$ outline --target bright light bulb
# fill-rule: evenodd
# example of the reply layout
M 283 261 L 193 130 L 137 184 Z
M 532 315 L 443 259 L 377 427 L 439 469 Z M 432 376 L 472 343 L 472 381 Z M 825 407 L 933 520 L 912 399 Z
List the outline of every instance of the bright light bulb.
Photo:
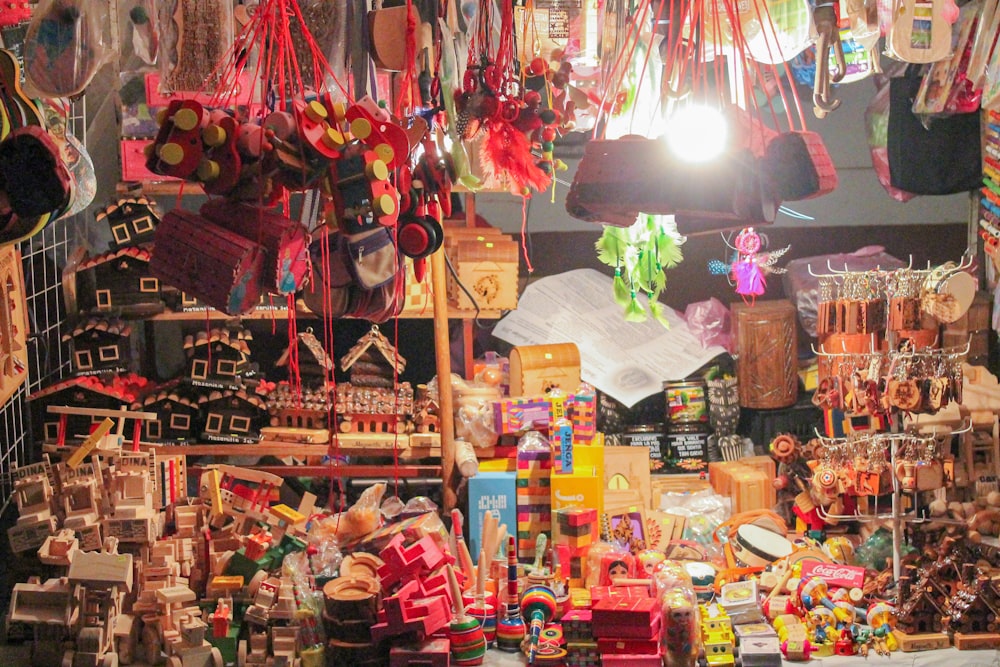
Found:
M 721 155 L 727 146 L 728 136 L 728 127 L 725 116 L 718 108 L 702 105 L 688 105 L 676 111 L 667 121 L 665 137 L 668 146 L 675 156 L 688 162 L 707 162 Z

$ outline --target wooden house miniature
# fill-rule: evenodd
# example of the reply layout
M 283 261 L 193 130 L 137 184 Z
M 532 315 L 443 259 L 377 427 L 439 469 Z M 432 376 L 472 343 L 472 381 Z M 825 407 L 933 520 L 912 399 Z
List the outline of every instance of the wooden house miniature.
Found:
M 290 344 L 276 362 L 275 366 L 288 368 L 288 381 L 279 383 L 268 395 L 267 402 L 271 428 L 328 429 L 328 416 L 333 406 L 332 385 L 328 380 L 332 377 L 334 363 L 310 328 L 298 335 L 295 349 Z
M 160 219 L 155 203 L 143 197 L 134 198 L 128 197 L 119 200 L 96 214 L 96 219 L 99 224 L 107 224 L 112 236 L 110 244 L 112 250 L 117 250 L 123 247 L 143 245 L 152 243 L 156 227 Z
M 75 268 L 75 279 L 72 283 L 76 309 L 83 312 L 103 312 L 114 311 L 126 316 L 142 316 L 160 313 L 165 309 L 159 279 L 151 275 L 149 268 L 151 253 L 146 249 L 131 246 L 85 259 Z
M 293 351 L 290 345 L 275 363 L 276 367 L 288 369 L 290 383 L 294 379 L 301 383 L 302 387 L 311 389 L 322 388 L 326 386 L 334 368 L 334 364 L 321 343 L 314 334 L 312 329 L 308 327 L 306 331 L 298 334 L 294 358 L 297 369 L 297 378 L 292 378 L 292 365 L 290 361 L 293 357 Z
M 53 472 L 46 457 L 43 461 L 13 468 L 11 473 L 13 481 L 14 497 L 19 513 L 16 524 L 8 529 L 8 537 L 13 553 L 20 553 L 38 549 L 57 529 L 57 519 L 53 512 L 54 485 L 52 476 Z
M 267 409 L 263 397 L 245 390 L 215 390 L 199 398 L 199 406 L 203 414 L 202 438 L 211 442 L 253 443 L 260 440 L 260 430 L 265 423 Z
M 328 417 L 333 405 L 332 390 L 326 387 L 310 388 L 303 386 L 296 389 L 286 382 L 280 382 L 267 396 L 266 400 L 270 427 L 305 429 L 328 429 Z
M 404 432 L 408 429 L 413 412 L 413 389 L 409 382 L 398 382 L 398 376 L 405 370 L 406 361 L 374 325 L 340 360 L 340 369 L 349 374 L 349 383 L 338 383 L 336 390 L 336 412 L 343 419 L 339 427 L 342 432 L 369 433 Z
M 63 335 L 62 341 L 71 343 L 72 351 L 71 359 L 73 372 L 78 375 L 91 375 L 111 372 L 115 373 L 128 371 L 127 361 L 130 356 L 129 338 L 131 334 L 131 326 L 126 322 L 117 318 L 94 317 L 78 325 L 72 332 Z
M 196 395 L 186 390 L 180 382 L 176 380 L 154 388 L 141 400 L 133 403 L 130 409 L 156 413 L 157 419 L 142 422 L 143 427 L 142 440 L 150 442 L 178 442 L 194 440 L 197 433 L 196 428 L 199 418 L 199 409 Z
M 60 445 L 72 441 L 80 441 L 90 433 L 94 425 L 102 422 L 103 418 L 84 415 L 60 415 L 47 412 L 47 406 L 63 406 L 117 410 L 126 409 L 143 395 L 148 385 L 146 378 L 133 374 L 121 374 L 109 379 L 103 379 L 97 376 L 81 376 L 65 379 L 36 392 L 29 397 L 33 407 L 33 424 L 40 424 L 43 441 Z
M 247 342 L 253 339 L 250 330 L 238 328 L 214 328 L 207 332 L 202 330 L 194 334 L 185 336 L 184 349 L 187 360 L 186 377 L 193 385 L 221 389 L 239 389 L 241 385 L 241 378 L 249 368 L 250 350 Z
M 995 633 L 999 628 L 996 620 L 1000 615 L 1000 582 L 972 563 L 964 563 L 963 568 L 963 582 L 948 599 L 945 607 L 947 628 L 949 632 L 965 634 Z
M 942 580 L 938 568 L 919 568 L 915 565 L 906 565 L 898 581 L 898 598 L 900 602 L 897 609 L 897 626 L 901 631 L 911 635 L 942 631 L 942 618 L 946 615 L 945 607 L 952 586 Z

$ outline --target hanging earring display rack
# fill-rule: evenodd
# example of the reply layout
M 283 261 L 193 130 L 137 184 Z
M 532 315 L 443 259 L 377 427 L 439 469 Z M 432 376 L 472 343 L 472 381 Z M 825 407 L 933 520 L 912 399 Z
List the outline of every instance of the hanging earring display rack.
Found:
M 819 467 L 834 470 L 838 475 L 850 470 L 856 477 L 863 466 L 866 473 L 880 476 L 887 473 L 891 482 L 891 511 L 887 514 L 878 512 L 877 506 L 878 492 L 867 494 L 875 498 L 875 511 L 867 513 L 841 514 L 818 508 L 820 517 L 828 521 L 864 521 L 887 520 L 892 521 L 893 547 L 893 576 L 897 581 L 901 574 L 903 523 L 918 523 L 928 520 L 912 512 L 904 514 L 901 508 L 901 494 L 928 491 L 948 485 L 953 478 L 940 447 L 941 436 L 951 438 L 968 432 L 973 428 L 970 421 L 963 428 L 946 434 L 882 433 L 852 436 L 845 438 L 830 438 L 816 434 L 821 447 Z M 934 519 L 943 523 L 951 523 L 949 519 Z

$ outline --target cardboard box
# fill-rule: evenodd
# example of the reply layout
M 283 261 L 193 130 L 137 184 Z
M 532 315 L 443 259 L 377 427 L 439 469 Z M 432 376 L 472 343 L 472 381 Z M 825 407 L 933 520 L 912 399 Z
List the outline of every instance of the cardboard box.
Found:
M 478 554 L 481 548 L 481 534 L 485 512 L 490 511 L 498 520 L 498 525 L 506 524 L 509 534 L 515 534 L 517 524 L 515 494 L 516 485 L 515 472 L 481 472 L 468 480 L 469 497 L 469 513 L 466 537 L 472 554 Z

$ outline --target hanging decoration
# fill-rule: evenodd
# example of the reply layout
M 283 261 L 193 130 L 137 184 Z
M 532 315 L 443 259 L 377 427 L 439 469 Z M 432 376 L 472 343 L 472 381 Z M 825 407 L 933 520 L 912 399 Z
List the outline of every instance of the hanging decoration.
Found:
M 663 312 L 663 306 L 658 300 L 666 285 L 665 271 L 678 265 L 683 259 L 680 247 L 686 240 L 677 233 L 676 226 L 669 217 L 645 215 L 629 228 L 607 226 L 596 244 L 599 260 L 615 269 L 613 285 L 615 301 L 625 309 L 625 320 L 638 322 L 646 320 L 649 315 L 666 326 L 667 322 Z M 648 296 L 648 314 L 638 295 Z
M 732 242 L 726 241 L 726 246 L 732 250 L 732 259 L 727 262 L 716 259 L 708 261 L 709 272 L 713 275 L 724 275 L 728 277 L 737 294 L 741 295 L 746 303 L 751 303 L 766 291 L 766 276 L 770 274 L 783 274 L 788 270 L 775 264 L 790 250 L 791 245 L 775 250 L 762 252 L 765 239 L 751 226 L 740 231 Z

